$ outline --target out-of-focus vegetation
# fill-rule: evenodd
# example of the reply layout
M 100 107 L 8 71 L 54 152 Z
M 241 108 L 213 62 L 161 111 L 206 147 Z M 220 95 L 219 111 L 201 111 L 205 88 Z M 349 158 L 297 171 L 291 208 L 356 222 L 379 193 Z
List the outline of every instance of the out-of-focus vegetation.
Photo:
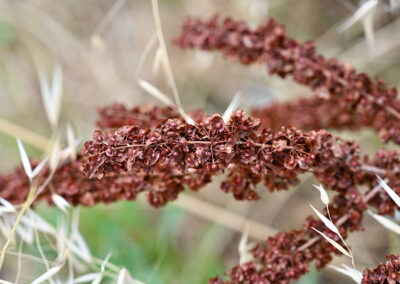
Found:
M 108 253 L 112 252 L 111 262 L 116 265 L 129 268 L 132 276 L 147 283 L 201 283 L 205 283 L 211 277 L 225 268 L 217 252 L 217 245 L 222 241 L 215 231 L 213 240 L 210 239 L 210 225 L 202 224 L 194 230 L 197 231 L 190 240 L 182 240 L 182 231 L 191 230 L 190 226 L 185 219 L 185 212 L 173 206 L 157 211 L 144 204 L 129 202 L 122 202 L 111 205 L 100 205 L 93 208 L 81 208 L 80 231 L 84 235 L 93 254 L 103 259 Z M 55 225 L 57 224 L 58 209 L 40 206 L 40 214 L 52 218 L 51 222 Z M 206 241 L 206 245 L 202 244 Z

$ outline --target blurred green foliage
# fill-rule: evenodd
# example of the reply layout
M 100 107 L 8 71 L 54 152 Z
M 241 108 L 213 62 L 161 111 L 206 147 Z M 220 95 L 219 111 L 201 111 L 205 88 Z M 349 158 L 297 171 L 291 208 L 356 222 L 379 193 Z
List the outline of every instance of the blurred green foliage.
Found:
M 210 277 L 215 276 L 225 270 L 222 260 L 215 255 L 209 245 L 213 238 L 217 239 L 221 234 L 220 229 L 216 230 L 206 223 L 193 240 L 183 249 L 179 241 L 179 235 L 182 230 L 191 230 L 191 227 L 183 227 L 186 216 L 185 212 L 171 205 L 163 209 L 157 210 L 136 202 L 120 202 L 108 205 L 101 204 L 91 208 L 80 208 L 80 231 L 87 243 L 93 256 L 104 259 L 108 253 L 112 252 L 111 262 L 120 267 L 126 267 L 131 273 L 133 277 L 149 284 L 166 283 L 206 283 Z M 58 216 L 62 213 L 57 208 L 50 208 L 45 204 L 41 204 L 38 208 L 41 215 L 52 224 L 56 226 Z M 207 249 L 203 245 L 207 243 Z
M 315 284 L 319 283 L 320 275 L 320 273 L 316 271 L 315 267 L 313 266 L 311 267 L 310 268 L 310 272 L 303 276 L 298 283 L 299 284 Z
M 0 45 L 6 45 L 10 43 L 15 39 L 16 35 L 14 28 L 11 25 L 4 22 L 0 21 Z

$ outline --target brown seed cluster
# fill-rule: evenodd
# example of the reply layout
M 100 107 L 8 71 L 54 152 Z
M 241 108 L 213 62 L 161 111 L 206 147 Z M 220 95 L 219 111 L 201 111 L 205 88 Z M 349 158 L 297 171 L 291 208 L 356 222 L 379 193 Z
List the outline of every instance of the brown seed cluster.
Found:
M 400 195 L 400 159 L 398 151 L 390 150 L 379 150 L 372 159 L 367 156 L 364 157 L 364 164 L 363 168 L 366 173 L 363 176 L 363 183 L 369 185 L 369 188 L 373 188 L 376 183 L 376 177 L 370 174 L 374 172 L 384 178 L 385 178 L 390 186 L 396 193 Z M 394 209 L 397 207 L 390 197 L 383 191 L 381 191 L 377 194 L 369 201 L 369 205 L 376 208 L 379 214 L 384 215 L 394 215 Z
M 362 284 L 393 284 L 400 283 L 400 255 L 397 256 L 393 255 L 386 255 L 386 262 L 381 264 L 373 270 L 368 268 L 364 270 L 363 275 Z
M 176 108 L 168 106 L 164 107 L 145 105 L 128 108 L 122 104 L 115 103 L 98 109 L 99 118 L 98 116 L 97 124 L 100 129 L 104 129 L 119 128 L 128 125 L 134 125 L 143 128 L 152 128 L 156 126 L 161 119 L 178 119 L 183 120 Z M 204 112 L 200 109 L 187 113 L 193 120 L 198 122 L 203 120 L 205 116 Z
M 253 109 L 251 115 L 260 119 L 262 128 L 270 128 L 277 131 L 284 125 L 290 125 L 302 130 L 341 129 L 349 128 L 356 129 L 371 125 L 368 121 L 361 118 L 361 113 L 357 113 L 352 110 L 345 112 L 343 110 L 345 106 L 339 108 L 336 106 L 345 104 L 341 101 L 335 101 L 312 97 L 310 98 L 302 98 L 295 102 L 281 103 L 276 103 L 265 107 Z M 147 105 L 130 108 L 130 109 L 121 104 L 114 104 L 99 109 L 99 117 L 96 124 L 102 129 L 119 128 L 128 125 L 135 125 L 141 128 L 151 128 L 155 127 L 160 119 L 168 119 L 173 118 L 180 119 L 179 113 L 173 107 L 160 107 Z M 188 113 L 195 121 L 199 122 L 204 119 L 205 115 L 201 110 Z
M 151 128 L 155 126 L 160 119 L 169 118 L 178 118 L 179 116 L 177 111 L 172 107 L 160 107 L 148 105 L 139 106 L 128 109 L 124 104 L 115 103 L 108 106 L 98 109 L 99 116 L 97 122 L 98 127 L 102 129 L 111 128 L 118 128 L 127 125 L 135 125 L 142 128 Z
M 102 180 L 90 179 L 86 178 L 80 171 L 81 163 L 81 157 L 78 157 L 78 161 L 65 163 L 57 169 L 52 178 L 50 183 L 39 196 L 37 200 L 46 200 L 52 204 L 51 194 L 56 193 L 60 195 L 73 205 L 77 205 L 92 206 L 100 202 L 107 203 L 123 200 L 132 200 L 136 199 L 137 195 L 142 192 L 147 192 L 149 203 L 155 206 L 164 205 L 167 201 L 175 199 L 178 193 L 184 189 L 179 180 L 172 177 L 145 175 L 147 174 L 127 175 L 121 175 L 113 177 L 107 177 Z M 19 167 L 9 174 L 0 176 L 0 196 L 14 204 L 22 204 L 25 200 L 28 194 L 30 188 L 29 181 L 22 167 Z M 47 167 L 42 173 L 39 180 L 39 185 L 43 183 L 45 178 L 50 174 L 49 169 Z
M 251 114 L 261 120 L 262 127 L 266 128 L 279 129 L 283 125 L 291 125 L 299 129 L 304 130 L 337 129 L 337 130 L 350 129 L 355 130 L 364 127 L 370 127 L 372 117 L 368 116 L 366 117 L 359 111 L 347 108 L 346 102 L 340 100 L 328 99 L 312 96 L 314 97 L 301 98 L 297 100 L 285 103 L 276 103 L 263 107 L 253 109 Z
M 88 178 L 128 174 L 132 174 L 143 171 L 149 174 L 168 173 L 174 175 L 189 175 L 201 173 L 208 176 L 222 174 L 226 168 L 229 172 L 228 179 L 222 183 L 222 189 L 227 192 L 232 192 L 237 199 L 254 199 L 258 196 L 252 188 L 262 180 L 271 191 L 285 189 L 298 182 L 298 176 L 312 168 L 315 177 L 329 189 L 344 193 L 361 180 L 361 169 L 358 146 L 352 142 L 341 141 L 324 130 L 303 133 L 291 127 L 283 128 L 275 133 L 269 130 L 259 131 L 259 120 L 245 115 L 243 111 L 236 111 L 226 125 L 219 115 L 213 115 L 194 125 L 188 124 L 178 119 L 163 120 L 154 129 L 142 129 L 136 126 L 128 126 L 106 132 L 96 130 L 91 141 L 86 142 L 82 152 L 84 159 L 81 170 Z
M 211 175 L 220 174 L 230 166 L 229 170 L 234 171 L 231 190 L 228 190 L 228 184 L 224 186 L 225 190 L 245 195 L 251 199 L 251 187 L 254 182 L 258 183 L 261 177 L 265 177 L 274 188 L 283 188 L 300 173 L 305 172 L 312 162 L 311 145 L 304 135 L 291 128 L 285 129 L 276 134 L 269 131 L 258 133 L 259 121 L 253 118 L 246 118 L 243 112 L 238 111 L 232 117 L 227 126 L 219 115 L 210 116 L 195 125 L 190 125 L 178 119 L 163 120 L 155 129 L 143 129 L 133 126 L 124 127 L 114 131 L 106 132 L 96 131 L 93 136 L 93 140 L 86 143 L 82 153 L 87 159 L 83 165 L 83 171 L 87 176 L 100 178 L 104 175 L 134 172 L 144 170 L 149 173 L 169 172 L 185 175 L 199 172 Z M 242 170 L 235 165 L 245 166 L 258 178 L 246 179 Z M 268 164 L 270 168 L 280 168 L 279 172 L 275 171 L 280 179 L 275 179 L 272 171 L 267 173 Z
M 255 29 L 250 29 L 245 22 L 235 21 L 229 18 L 222 20 L 217 16 L 206 22 L 196 18 L 188 18 L 184 24 L 181 36 L 174 42 L 183 48 L 194 47 L 209 51 L 218 50 L 227 56 L 244 64 L 259 63 L 266 64 L 270 74 L 276 74 L 283 78 L 290 76 L 297 82 L 310 88 L 316 92 L 316 98 L 323 98 L 330 101 L 331 105 L 335 107 L 339 119 L 347 120 L 349 113 L 362 114 L 360 118 L 363 121 L 355 124 L 367 125 L 377 130 L 384 141 L 392 140 L 396 143 L 400 143 L 400 101 L 396 99 L 397 93 L 396 88 L 389 89 L 381 79 L 373 80 L 365 73 L 357 73 L 352 66 L 333 58 L 326 59 L 321 55 L 316 54 L 314 42 L 307 42 L 303 44 L 287 36 L 283 27 L 271 19 L 266 24 Z M 269 114 L 264 111 L 262 117 Z
M 332 258 L 332 254 L 340 254 L 340 252 L 322 238 L 311 228 L 315 228 L 339 243 L 341 242 L 338 236 L 331 231 L 318 219 L 312 217 L 308 217 L 305 222 L 303 230 L 294 230 L 289 232 L 281 233 L 267 239 L 266 243 L 258 243 L 252 251 L 255 260 L 235 267 L 227 274 L 231 280 L 223 281 L 221 276 L 211 279 L 209 283 L 222 283 L 226 284 L 247 283 L 279 283 L 286 284 L 290 283 L 290 279 L 298 279 L 308 272 L 311 261 L 315 261 L 317 269 L 323 268 Z M 364 202 L 359 198 L 359 194 L 352 199 L 339 194 L 334 198 L 329 207 L 330 213 L 333 221 L 337 226 L 342 236 L 346 238 L 349 231 L 360 230 L 363 212 L 366 207 Z

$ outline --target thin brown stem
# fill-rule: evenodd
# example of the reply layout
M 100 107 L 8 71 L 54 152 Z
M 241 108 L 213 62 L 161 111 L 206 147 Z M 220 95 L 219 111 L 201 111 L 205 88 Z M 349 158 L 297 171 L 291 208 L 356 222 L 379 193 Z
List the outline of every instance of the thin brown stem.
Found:
M 368 172 L 369 172 L 380 175 L 385 175 L 387 174 L 387 170 L 373 166 L 369 165 L 362 165 L 361 167 L 363 171 Z
M 156 143 L 147 145 L 145 144 L 128 144 L 123 146 L 115 147 L 111 147 L 108 149 L 116 150 L 120 150 L 132 148 L 137 147 L 157 147 L 165 143 L 166 142 L 161 142 L 163 143 Z M 215 142 L 211 141 L 186 141 L 187 144 L 194 145 L 200 144 L 207 145 L 216 145 L 225 143 L 228 141 L 219 141 Z M 260 143 L 253 143 L 254 146 L 261 148 L 267 148 L 271 145 Z M 102 155 L 106 153 L 106 150 L 91 155 L 87 155 L 87 158 L 98 156 Z M 247 143 L 242 141 L 238 141 L 234 144 L 237 145 L 243 145 Z M 290 146 L 285 146 L 283 150 L 291 150 L 294 148 Z

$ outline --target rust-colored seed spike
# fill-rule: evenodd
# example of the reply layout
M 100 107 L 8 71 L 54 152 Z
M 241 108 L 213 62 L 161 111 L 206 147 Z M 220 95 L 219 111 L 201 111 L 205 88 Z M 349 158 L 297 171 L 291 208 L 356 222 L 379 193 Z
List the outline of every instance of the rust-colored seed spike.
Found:
M 346 107 L 347 103 L 341 99 L 336 100 L 332 98 L 329 100 L 313 96 L 314 97 L 301 98 L 297 100 L 285 103 L 275 103 L 259 108 L 253 109 L 251 115 L 260 119 L 262 127 L 267 128 L 277 129 L 283 125 L 291 125 L 299 129 L 306 130 L 335 129 L 339 130 L 346 129 L 356 130 L 365 127 L 369 127 L 372 123 L 365 118 L 358 110 L 349 109 Z
M 291 127 L 283 128 L 276 133 L 266 130 L 258 131 L 259 121 L 251 117 L 246 118 L 244 112 L 238 111 L 232 115 L 230 122 L 226 126 L 220 115 L 213 115 L 194 125 L 190 125 L 179 119 L 171 119 L 162 121 L 153 129 L 142 129 L 136 126 L 127 126 L 108 132 L 96 131 L 93 136 L 93 140 L 86 143 L 82 153 L 85 159 L 82 168 L 85 175 L 90 178 L 133 173 L 144 171 L 150 174 L 168 172 L 171 176 L 188 175 L 198 172 L 210 175 L 220 174 L 229 167 L 229 179 L 223 183 L 222 188 L 226 191 L 233 192 L 237 199 L 255 199 L 256 195 L 251 187 L 263 180 L 270 190 L 285 189 L 297 182 L 297 176 L 313 167 L 315 176 L 320 180 L 325 180 L 327 188 L 341 192 L 347 191 L 349 184 L 355 184 L 361 177 L 358 152 L 358 148 L 355 144 L 346 142 L 342 144 L 338 139 L 325 131 L 303 133 Z M 346 167 L 351 169 L 346 177 L 339 170 L 343 171 Z M 344 163 L 342 169 L 335 167 L 338 162 Z M 343 155 L 347 155 L 346 162 L 339 160 Z
M 153 128 L 163 119 L 173 119 L 171 118 L 179 119 L 180 115 L 176 109 L 172 107 L 161 107 L 149 105 L 137 106 L 130 109 L 121 104 L 115 103 L 98 109 L 99 116 L 97 122 L 98 127 L 102 129 L 120 128 L 127 125 L 136 126 L 143 128 Z M 202 110 L 198 110 L 187 113 L 193 120 L 198 122 L 204 119 L 205 115 Z
M 400 263 L 399 265 L 400 259 L 400 255 L 397 256 L 393 255 L 386 255 L 386 262 L 380 264 L 373 270 L 368 268 L 364 270 L 361 284 L 395 284 L 400 282 Z
M 39 196 L 35 201 L 46 200 L 51 204 L 52 202 L 51 194 L 55 193 L 60 195 L 73 205 L 77 205 L 92 206 L 99 202 L 108 203 L 123 200 L 132 200 L 136 199 L 137 195 L 142 192 L 147 192 L 149 203 L 156 207 L 161 206 L 170 200 L 176 199 L 178 193 L 184 189 L 180 180 L 170 177 L 166 178 L 161 175 L 156 176 L 143 173 L 129 176 L 121 175 L 105 178 L 101 180 L 87 178 L 80 172 L 81 162 L 81 156 L 74 162 L 67 161 L 57 169 L 50 183 Z M 14 204 L 22 204 L 25 200 L 29 191 L 29 181 L 21 166 L 9 174 L 0 176 L 0 196 Z M 48 168 L 45 168 L 40 176 L 39 185 L 43 182 L 50 172 Z M 33 165 L 37 164 L 34 161 Z
M 229 18 L 222 20 L 217 16 L 206 22 L 196 18 L 188 18 L 183 26 L 182 33 L 174 42 L 183 48 L 198 48 L 209 51 L 219 50 L 229 58 L 236 60 L 244 64 L 259 63 L 265 64 L 271 74 L 276 74 L 283 78 L 290 76 L 297 82 L 310 88 L 316 92 L 315 100 L 329 100 L 328 105 L 334 106 L 336 115 L 345 124 L 356 127 L 363 126 L 370 126 L 377 130 L 384 141 L 392 140 L 396 143 L 400 143 L 400 101 L 396 99 L 397 93 L 396 89 L 387 88 L 386 84 L 381 80 L 373 80 L 367 75 L 363 73 L 356 73 L 352 66 L 333 58 L 328 59 L 316 54 L 314 43 L 310 42 L 302 44 L 287 36 L 283 27 L 271 19 L 266 24 L 255 29 L 251 29 L 243 22 L 233 20 Z M 270 115 L 267 111 L 256 111 L 256 115 L 262 113 L 261 117 Z M 301 100 L 297 106 L 301 109 Z M 286 125 L 284 118 L 281 125 Z
M 147 105 L 136 107 L 129 109 L 124 105 L 115 103 L 115 104 L 98 109 L 99 117 L 97 121 L 97 125 L 102 129 L 109 128 L 118 128 L 127 125 L 135 125 L 142 128 L 151 128 L 157 124 L 160 119 L 169 118 L 176 118 L 179 116 L 177 111 L 171 107 L 156 107 Z

